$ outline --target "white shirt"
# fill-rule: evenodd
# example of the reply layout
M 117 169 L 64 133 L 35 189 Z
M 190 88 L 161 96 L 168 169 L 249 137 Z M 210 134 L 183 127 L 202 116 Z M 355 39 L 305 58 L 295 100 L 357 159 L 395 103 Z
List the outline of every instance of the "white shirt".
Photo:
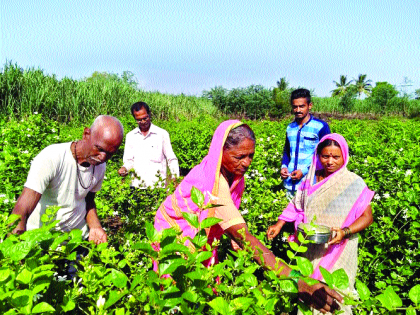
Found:
M 174 153 L 170 142 L 170 138 L 167 131 L 152 124 L 145 137 L 138 127 L 128 133 L 126 137 L 123 160 L 123 165 L 129 172 L 132 168 L 140 179 L 134 178 L 131 184 L 134 187 L 153 187 L 159 179 L 159 175 L 165 180 L 167 176 L 167 165 L 172 175 L 179 176 L 179 169 L 178 160 Z
M 60 206 L 55 219 L 60 221 L 56 227 L 60 230 L 66 232 L 76 229 L 81 229 L 83 237 L 87 238 L 88 234 L 88 229 L 85 218 L 86 216 L 86 205 L 85 198 L 89 191 L 96 192 L 100 190 L 106 169 L 105 163 L 96 166 L 94 174 L 92 179 L 93 166 L 85 167 L 78 165 L 82 182 L 86 185 L 91 184 L 86 190 L 80 184 L 77 175 L 76 162 L 70 150 L 71 143 L 70 143 L 53 144 L 43 149 L 32 161 L 27 180 L 24 186 L 37 192 L 43 195 L 27 221 L 27 230 L 39 228 L 42 224 L 41 218 L 48 206 Z

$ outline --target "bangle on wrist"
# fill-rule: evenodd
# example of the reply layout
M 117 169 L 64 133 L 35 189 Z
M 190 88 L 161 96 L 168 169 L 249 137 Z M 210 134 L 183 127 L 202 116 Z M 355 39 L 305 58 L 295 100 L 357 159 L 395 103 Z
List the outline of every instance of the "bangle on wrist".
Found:
M 299 271 L 292 269 L 292 270 L 289 275 L 289 278 L 295 282 L 298 283 L 299 279 L 299 277 L 303 276 Z
M 344 231 L 345 235 L 344 236 L 346 237 L 352 234 L 350 228 L 348 227 L 346 227 L 342 229 Z

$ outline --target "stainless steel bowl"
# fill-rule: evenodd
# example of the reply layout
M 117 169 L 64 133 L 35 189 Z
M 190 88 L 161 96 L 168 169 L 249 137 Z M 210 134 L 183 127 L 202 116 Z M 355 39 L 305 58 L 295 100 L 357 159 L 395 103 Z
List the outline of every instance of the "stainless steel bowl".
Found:
M 320 225 L 316 225 L 314 226 L 308 223 L 302 223 L 298 225 L 298 232 L 301 232 L 306 239 L 309 240 L 314 241 L 314 243 L 319 244 L 323 244 L 327 243 L 330 239 L 332 234 L 330 229 L 328 226 Z M 311 231 L 311 233 L 306 234 L 305 231 L 305 227 L 307 231 Z M 313 235 L 312 233 L 313 230 Z

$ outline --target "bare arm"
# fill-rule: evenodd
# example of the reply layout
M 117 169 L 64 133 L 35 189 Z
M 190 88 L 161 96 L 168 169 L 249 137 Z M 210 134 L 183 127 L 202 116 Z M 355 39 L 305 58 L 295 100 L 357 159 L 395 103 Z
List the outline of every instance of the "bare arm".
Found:
M 94 200 L 95 196 L 95 192 L 89 192 L 85 198 L 86 202 L 86 221 L 89 228 L 89 241 L 92 241 L 97 244 L 107 242 L 107 236 L 100 223 L 98 216 L 97 217 L 96 205 Z
M 275 255 L 269 250 L 255 237 L 249 233 L 246 224 L 242 223 L 232 226 L 226 230 L 227 234 L 243 247 L 244 242 L 249 242 L 254 252 L 254 259 L 262 266 L 266 269 L 270 269 L 276 271 L 281 275 L 288 276 L 292 269 L 282 262 L 277 263 Z M 305 281 L 299 280 L 298 284 L 299 296 L 305 303 L 318 309 L 323 313 L 324 313 L 338 309 L 338 305 L 335 300 L 342 302 L 342 297 L 333 290 L 321 283 L 318 283 L 312 286 L 308 285 Z M 240 230 L 244 230 L 244 237 L 241 235 Z M 262 252 L 263 260 L 261 258 L 260 251 Z
M 369 226 L 373 223 L 373 219 L 371 205 L 368 205 L 367 207 L 361 216 L 354 222 L 349 226 L 351 234 L 354 234 L 359 232 L 363 230 Z M 345 232 L 339 227 L 332 227 L 331 230 L 336 232 L 336 236 L 327 244 L 335 244 L 340 243 L 345 236 Z
M 21 220 L 16 227 L 12 233 L 21 234 L 26 231 L 27 220 L 35 208 L 39 201 L 42 195 L 34 190 L 24 187 L 22 193 L 19 197 L 15 206 L 11 214 L 16 214 L 21 216 Z
M 280 232 L 282 228 L 286 222 L 283 220 L 278 220 L 277 223 L 269 227 L 267 231 L 267 238 L 270 240 L 276 237 Z

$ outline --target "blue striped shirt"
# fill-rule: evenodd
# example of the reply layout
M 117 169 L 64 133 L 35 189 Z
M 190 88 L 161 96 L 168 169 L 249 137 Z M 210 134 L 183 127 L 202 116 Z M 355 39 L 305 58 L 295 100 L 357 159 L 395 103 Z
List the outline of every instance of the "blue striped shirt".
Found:
M 287 126 L 286 133 L 286 140 L 283 152 L 282 167 L 283 168 L 287 167 L 289 172 L 290 173 L 296 170 L 301 170 L 304 178 L 308 172 L 316 146 L 323 136 L 330 133 L 330 129 L 327 123 L 320 119 L 314 118 L 311 114 L 309 121 L 307 122 L 300 129 L 298 123 L 294 121 Z M 289 177 L 283 181 L 285 188 L 293 193 L 296 191 L 301 181 L 294 181 Z

